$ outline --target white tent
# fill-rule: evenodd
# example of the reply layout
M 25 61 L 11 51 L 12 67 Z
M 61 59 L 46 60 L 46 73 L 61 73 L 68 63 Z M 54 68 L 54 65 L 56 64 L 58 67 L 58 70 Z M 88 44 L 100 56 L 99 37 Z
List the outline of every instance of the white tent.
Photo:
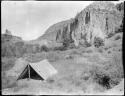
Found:
M 29 63 L 25 68 L 18 78 L 17 80 L 22 79 L 28 78 L 31 79 L 29 78 L 34 79 L 45 80 L 49 77 L 57 73 L 57 70 L 47 61 L 49 60 L 45 60 L 35 63 Z

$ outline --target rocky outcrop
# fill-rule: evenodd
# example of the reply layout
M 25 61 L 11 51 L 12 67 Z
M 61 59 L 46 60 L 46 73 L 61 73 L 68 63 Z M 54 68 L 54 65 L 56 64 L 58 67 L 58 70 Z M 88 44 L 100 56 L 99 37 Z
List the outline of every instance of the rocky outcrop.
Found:
M 2 43 L 6 42 L 10 42 L 9 41 L 13 43 L 21 41 L 23 41 L 21 37 L 15 36 L 13 36 L 10 30 L 6 29 L 5 33 L 1 35 L 1 39 Z
M 120 25 L 122 21 L 122 16 L 120 12 L 119 13 L 115 7 L 115 5 L 110 2 L 97 2 L 95 3 L 94 3 L 89 6 L 81 12 L 74 18 L 77 18 L 78 19 L 79 25 L 75 32 L 76 35 L 75 38 L 78 44 L 76 45 L 78 45 L 86 40 L 88 43 L 93 44 L 95 36 L 96 37 L 98 37 L 104 40 L 105 38 L 109 36 L 109 34 L 113 34 L 115 33 L 115 29 L 120 26 Z M 83 36 L 86 35 L 84 41 L 81 37 Z
M 8 35 L 12 35 L 11 30 L 10 32 L 7 28 L 5 34 Z
M 87 43 L 88 44 L 93 45 L 95 38 L 99 38 L 103 40 L 103 41 L 107 38 L 111 37 L 121 25 L 123 22 L 123 12 L 125 11 L 121 11 L 123 8 L 120 9 L 120 5 L 115 6 L 114 4 L 108 1 L 97 1 L 99 2 L 95 2 L 88 6 L 83 10 L 75 16 L 75 18 L 69 20 L 64 22 L 59 22 L 61 23 L 56 24 L 49 28 L 45 34 L 41 37 L 40 36 L 41 40 L 43 38 L 48 40 L 49 41 L 56 41 L 57 43 L 61 43 L 66 46 L 68 46 L 73 43 L 76 46 L 82 46 Z

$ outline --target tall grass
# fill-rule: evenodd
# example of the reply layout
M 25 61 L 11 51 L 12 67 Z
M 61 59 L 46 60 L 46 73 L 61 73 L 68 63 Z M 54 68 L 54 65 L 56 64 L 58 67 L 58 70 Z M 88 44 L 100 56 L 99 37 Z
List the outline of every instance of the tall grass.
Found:
M 15 77 L 9 76 L 11 77 L 7 77 L 5 72 L 3 70 L 2 75 L 2 89 L 7 88 L 12 88 L 17 86 L 16 80 Z
M 12 68 L 15 64 L 16 58 L 12 58 L 14 57 L 10 58 L 4 57 L 2 59 L 2 71 L 6 71 Z
M 99 67 L 97 66 L 93 66 L 93 70 L 92 68 L 91 73 L 93 76 L 93 80 L 104 87 L 109 88 L 111 88 L 119 83 L 121 79 L 122 78 L 124 77 L 123 66 L 122 60 L 121 56 L 115 55 L 114 56 L 111 60 L 112 61 L 106 62 L 102 65 L 104 66 Z

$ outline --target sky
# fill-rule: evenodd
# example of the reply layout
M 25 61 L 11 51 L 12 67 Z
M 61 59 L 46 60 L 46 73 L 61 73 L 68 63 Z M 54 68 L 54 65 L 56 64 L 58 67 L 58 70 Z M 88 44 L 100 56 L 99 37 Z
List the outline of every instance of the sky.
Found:
M 46 30 L 52 25 L 58 22 L 70 19 L 70 18 L 74 18 L 77 13 L 81 11 L 88 5 L 92 3 L 94 1 L 2 1 L 1 6 L 1 13 L 2 29 L 2 33 L 4 33 L 6 29 L 10 30 L 11 31 L 13 35 L 22 37 L 23 40 L 33 40 L 38 38 L 39 36 L 43 35 Z M 117 3 L 116 1 L 115 3 Z

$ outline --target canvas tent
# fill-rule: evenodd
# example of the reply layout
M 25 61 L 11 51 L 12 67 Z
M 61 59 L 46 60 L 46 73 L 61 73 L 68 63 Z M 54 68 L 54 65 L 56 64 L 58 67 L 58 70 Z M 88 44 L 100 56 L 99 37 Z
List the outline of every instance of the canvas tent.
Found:
M 49 77 L 57 73 L 57 70 L 48 62 L 49 61 L 45 59 L 45 60 L 35 63 L 28 63 L 28 65 L 27 65 L 19 76 L 17 80 L 22 79 L 29 78 L 30 79 L 45 80 Z

